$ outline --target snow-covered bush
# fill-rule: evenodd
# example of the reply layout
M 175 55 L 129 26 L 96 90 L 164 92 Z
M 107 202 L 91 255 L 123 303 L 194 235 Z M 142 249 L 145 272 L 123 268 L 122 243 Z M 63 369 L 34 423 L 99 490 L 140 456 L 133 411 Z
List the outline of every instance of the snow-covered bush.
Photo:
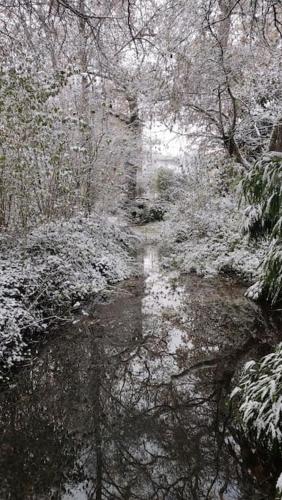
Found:
M 242 186 L 243 194 L 246 200 L 250 205 L 246 211 L 244 228 L 246 232 L 254 239 L 260 237 L 265 238 L 270 240 L 270 244 L 262 265 L 259 279 L 255 286 L 250 289 L 249 294 L 250 297 L 258 298 L 264 296 L 273 303 L 277 302 L 281 296 L 282 288 L 282 196 L 281 188 L 282 180 L 282 153 L 272 152 L 264 156 L 257 162 L 243 181 Z
M 105 217 L 92 216 L 88 218 L 76 217 L 70 220 L 42 225 L 17 244 L 15 248 L 11 246 L 2 251 L 0 269 L 0 299 L 1 303 L 0 324 L 0 363 L 10 366 L 18 359 L 25 345 L 24 341 L 25 333 L 45 329 L 50 320 L 65 315 L 67 309 L 76 303 L 82 301 L 104 289 L 108 285 L 129 277 L 132 271 L 132 262 L 130 254 L 134 248 L 133 240 L 127 229 L 113 224 Z
M 251 282 L 258 277 L 258 268 L 264 253 L 264 245 L 255 243 L 250 245 L 247 236 L 243 237 L 241 229 L 242 213 L 238 208 L 238 197 L 233 187 L 229 187 L 229 193 L 220 183 L 222 179 L 221 170 L 215 170 L 209 173 L 204 170 L 196 176 L 194 171 L 184 179 L 181 191 L 166 223 L 165 234 L 168 235 L 166 253 L 169 263 L 174 262 L 185 272 L 194 272 L 205 275 L 212 275 L 220 273 L 232 273 L 240 275 L 247 282 Z
M 254 166 L 244 179 L 242 183 L 242 189 L 245 198 L 250 205 L 246 210 L 245 229 L 251 236 L 256 237 L 268 235 L 277 236 L 282 236 L 282 195 L 281 191 L 282 171 L 282 153 L 272 152 L 263 156 L 260 160 L 256 162 Z
M 182 179 L 181 175 L 176 173 L 172 168 L 161 167 L 157 169 L 155 177 L 155 183 L 156 191 L 158 194 L 160 200 L 169 202 L 173 201 Z
M 246 364 L 244 368 L 238 385 L 234 390 L 231 396 L 239 399 L 239 412 L 244 429 L 251 439 L 262 444 L 270 450 L 274 447 L 282 448 L 282 343 L 280 343 L 274 352 L 264 357 L 259 361 L 251 361 Z
M 158 200 L 143 199 L 145 198 L 138 199 L 137 197 L 127 208 L 128 212 L 132 221 L 136 224 L 144 224 L 156 221 L 160 221 L 164 219 L 165 214 L 167 210 L 167 204 L 157 199 Z

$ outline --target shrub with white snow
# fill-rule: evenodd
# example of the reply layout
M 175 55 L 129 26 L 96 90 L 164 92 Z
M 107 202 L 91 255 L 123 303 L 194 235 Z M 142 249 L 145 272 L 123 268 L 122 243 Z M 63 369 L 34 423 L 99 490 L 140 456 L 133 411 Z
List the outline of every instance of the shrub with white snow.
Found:
M 11 246 L 2 251 L 0 269 L 0 299 L 1 303 L 0 322 L 0 364 L 10 367 L 18 360 L 25 345 L 24 337 L 27 332 L 39 331 L 47 327 L 51 319 L 65 314 L 67 308 L 96 294 L 107 286 L 130 276 L 132 269 L 130 254 L 134 246 L 132 237 L 125 228 L 115 226 L 105 217 L 92 216 L 90 217 L 76 217 L 70 220 L 47 224 L 36 229 L 14 247 Z
M 259 361 L 251 361 L 246 364 L 244 368 L 238 385 L 233 391 L 231 397 L 237 397 L 239 401 L 239 414 L 241 418 L 244 429 L 255 441 L 261 441 L 269 450 L 274 446 L 281 447 L 282 443 L 282 343 L 280 343 L 274 352 L 264 357 Z
M 279 302 L 282 294 L 282 246 L 281 242 L 282 234 L 282 198 L 281 193 L 282 171 L 282 154 L 277 152 L 269 152 L 268 154 L 264 154 L 253 166 L 242 182 L 242 188 L 245 199 L 249 206 L 245 214 L 245 229 L 253 239 L 264 239 L 270 241 L 262 264 L 258 282 L 255 287 L 255 294 L 252 288 L 249 293 L 250 297 L 258 298 L 261 296 L 265 298 L 273 304 Z
M 242 215 L 238 209 L 238 200 L 234 194 L 218 195 L 209 188 L 202 197 L 201 203 L 185 201 L 185 194 L 176 204 L 171 215 L 166 224 L 165 232 L 168 236 L 167 241 L 166 255 L 170 264 L 174 261 L 185 272 L 195 272 L 201 275 L 215 275 L 219 273 L 240 275 L 248 284 L 259 277 L 259 266 L 265 251 L 264 245 L 250 244 L 247 237 L 242 235 L 241 226 Z M 186 197 L 190 196 L 188 190 Z

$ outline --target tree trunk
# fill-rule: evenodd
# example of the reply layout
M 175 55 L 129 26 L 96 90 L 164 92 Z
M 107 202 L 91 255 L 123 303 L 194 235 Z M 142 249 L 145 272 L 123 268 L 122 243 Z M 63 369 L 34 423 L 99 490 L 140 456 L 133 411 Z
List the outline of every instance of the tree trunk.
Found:
M 269 150 L 270 151 L 282 152 L 282 118 L 280 118 L 273 127 L 272 132 L 270 139 Z
M 91 124 L 89 109 L 90 109 L 90 98 L 89 93 L 87 71 L 88 73 L 88 61 L 87 42 L 86 21 L 84 17 L 78 19 L 79 26 L 80 40 L 80 58 L 81 80 L 80 116 L 82 117 L 86 127 L 82 134 L 82 145 L 87 149 L 87 156 L 86 169 L 82 177 L 83 178 L 82 189 L 82 202 L 86 215 L 90 215 L 94 201 L 94 197 L 92 177 L 93 177 L 92 166 L 92 162 L 89 161 L 92 157 L 92 147 Z M 85 0 L 79 0 L 79 11 L 83 14 L 85 14 Z
M 138 173 L 141 167 L 140 166 L 142 162 L 141 158 L 142 144 L 142 130 L 138 107 L 138 101 L 137 96 L 127 96 L 127 100 L 129 109 L 129 132 L 132 137 L 132 151 L 129 156 L 125 164 L 125 168 L 127 175 L 128 182 L 127 189 L 128 200 L 133 200 L 140 195 L 138 188 Z

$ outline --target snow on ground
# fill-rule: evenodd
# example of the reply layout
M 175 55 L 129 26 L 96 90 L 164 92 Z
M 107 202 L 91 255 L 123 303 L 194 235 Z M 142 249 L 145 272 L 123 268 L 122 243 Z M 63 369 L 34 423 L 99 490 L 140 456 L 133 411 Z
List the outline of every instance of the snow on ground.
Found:
M 46 224 L 35 230 L 15 246 L 9 245 L 6 241 L 2 246 L 0 269 L 0 299 L 1 303 L 0 320 L 0 364 L 9 367 L 20 360 L 25 346 L 25 333 L 42 331 L 53 321 L 64 316 L 69 308 L 78 308 L 81 302 L 103 290 L 106 286 L 129 277 L 133 269 L 133 260 L 131 256 L 134 246 L 134 239 L 126 228 L 113 223 L 105 217 L 96 216 L 86 217 L 77 217 L 67 221 Z
M 191 209 L 182 205 L 181 201 L 174 206 L 170 215 L 167 219 L 163 232 L 166 237 L 166 241 L 164 253 L 166 257 L 165 261 L 168 266 L 174 265 L 184 272 L 193 272 L 205 276 L 215 275 L 219 273 L 236 274 L 248 283 L 252 283 L 259 276 L 259 267 L 265 252 L 265 248 L 262 244 L 258 246 L 252 245 L 242 233 L 241 228 L 241 215 L 238 209 L 238 203 L 233 194 L 222 197 L 216 197 L 209 199 L 202 206 L 191 213 Z

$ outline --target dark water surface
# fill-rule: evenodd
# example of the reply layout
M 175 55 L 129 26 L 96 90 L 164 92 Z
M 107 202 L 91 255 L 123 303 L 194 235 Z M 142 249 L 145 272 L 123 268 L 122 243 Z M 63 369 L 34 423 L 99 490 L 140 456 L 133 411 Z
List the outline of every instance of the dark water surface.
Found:
M 174 273 L 162 274 L 159 269 L 157 247 L 148 245 L 145 249 L 144 278 L 128 281 L 119 286 L 109 302 L 88 309 L 88 316 L 82 314 L 77 323 L 52 334 L 28 366 L 20 370 L 1 393 L 0 499 L 46 499 L 130 499 L 147 500 L 154 499 L 181 500 L 224 499 L 259 500 L 271 498 L 267 474 L 260 470 L 234 424 L 227 398 L 234 371 L 252 357 L 265 354 L 279 336 L 279 330 L 261 310 L 243 297 L 244 290 L 233 282 L 225 279 L 206 280 L 195 276 L 181 278 Z

